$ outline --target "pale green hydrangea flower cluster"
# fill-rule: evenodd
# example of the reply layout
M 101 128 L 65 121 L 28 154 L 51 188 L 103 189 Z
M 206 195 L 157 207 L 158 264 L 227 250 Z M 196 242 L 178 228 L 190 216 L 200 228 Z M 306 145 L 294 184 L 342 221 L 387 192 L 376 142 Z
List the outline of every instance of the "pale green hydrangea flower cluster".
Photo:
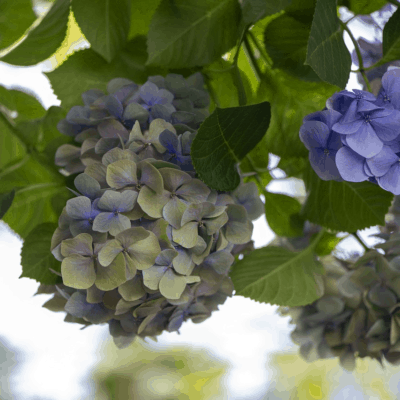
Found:
M 233 293 L 233 286 L 228 274 L 237 254 L 251 247 L 252 221 L 263 213 L 263 206 L 254 183 L 241 184 L 233 193 L 219 192 L 211 189 L 197 178 L 190 159 L 190 146 L 201 120 L 205 119 L 206 113 L 195 106 L 207 106 L 199 76 L 186 80 L 179 75 L 165 77 L 150 77 L 148 82 L 140 87 L 128 80 L 113 80 L 109 85 L 110 95 L 91 90 L 83 95 L 86 106 L 73 107 L 68 117 L 59 124 L 60 130 L 78 135 L 82 145 L 68 160 L 68 148 L 60 148 L 56 156 L 58 164 L 70 172 L 81 172 L 74 180 L 74 198 L 67 201 L 52 239 L 51 252 L 60 261 L 63 284 L 39 290 L 54 293 L 54 297 L 44 306 L 54 311 L 67 311 L 66 321 L 80 323 L 85 325 L 107 323 L 116 344 L 120 347 L 128 346 L 136 336 L 153 338 L 165 331 L 177 331 L 185 320 L 190 319 L 196 323 L 205 320 Z

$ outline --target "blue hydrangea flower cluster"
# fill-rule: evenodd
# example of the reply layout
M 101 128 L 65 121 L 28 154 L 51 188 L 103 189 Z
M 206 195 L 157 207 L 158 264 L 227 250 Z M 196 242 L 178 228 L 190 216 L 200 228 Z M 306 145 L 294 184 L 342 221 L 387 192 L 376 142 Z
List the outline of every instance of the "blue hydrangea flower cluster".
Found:
M 377 184 L 384 189 L 397 195 L 400 194 L 400 68 L 391 67 L 382 77 L 382 87 L 377 97 L 370 93 L 356 89 L 352 92 L 345 90 L 334 94 L 327 102 L 325 110 L 313 113 L 304 118 L 300 131 L 300 138 L 309 151 L 309 158 L 311 165 L 320 178 L 324 180 L 329 180 L 357 182 L 370 181 Z
M 232 193 L 214 191 L 196 177 L 190 157 L 190 147 L 198 126 L 208 113 L 202 108 L 208 106 L 208 96 L 202 87 L 201 75 L 196 74 L 186 80 L 178 75 L 150 77 L 148 82 L 140 87 L 125 79 L 113 79 L 108 86 L 109 96 L 97 90 L 88 91 L 82 96 L 86 105 L 73 107 L 59 126 L 64 133 L 74 135 L 77 142 L 83 144 L 73 153 L 70 145 L 61 146 L 56 155 L 57 164 L 64 167 L 67 172 L 81 172 L 75 179 L 73 193 L 77 196 L 67 201 L 52 239 L 51 250 L 55 258 L 61 261 L 61 273 L 63 284 L 39 289 L 55 296 L 44 306 L 52 310 L 67 312 L 66 321 L 80 323 L 85 325 L 107 323 L 117 346 L 126 347 L 137 337 L 155 337 L 165 331 L 178 331 L 184 321 L 200 322 L 208 318 L 233 292 L 233 286 L 228 274 L 236 255 L 252 249 L 252 221 L 263 213 L 263 206 L 254 182 L 242 184 Z

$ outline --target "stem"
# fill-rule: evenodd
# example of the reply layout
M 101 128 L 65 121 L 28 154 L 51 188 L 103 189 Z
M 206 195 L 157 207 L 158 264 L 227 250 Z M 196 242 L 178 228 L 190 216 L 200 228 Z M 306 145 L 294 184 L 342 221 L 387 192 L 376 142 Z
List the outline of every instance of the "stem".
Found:
M 267 65 L 270 67 L 272 66 L 272 63 L 269 57 L 264 51 L 264 50 L 258 42 L 258 41 L 251 30 L 248 31 L 249 36 L 252 40 L 253 43 L 259 52 L 265 63 Z
M 210 82 L 210 79 L 208 75 L 203 71 L 203 73 L 205 77 L 205 81 L 207 88 L 208 92 L 209 92 L 212 99 L 216 107 L 221 108 L 221 106 L 216 94 Z
M 260 82 L 261 80 L 262 73 L 258 65 L 254 55 L 251 49 L 251 47 L 247 36 L 244 37 L 243 47 L 247 57 L 250 65 L 252 68 L 257 80 Z
M 359 46 L 356 40 L 348 26 L 339 19 L 339 22 L 341 26 L 348 34 L 355 47 L 356 52 L 359 64 L 359 71 L 363 77 L 369 92 L 372 92 L 372 90 L 368 79 L 365 73 L 362 56 L 360 51 Z
M 246 25 L 243 30 L 237 47 L 236 53 L 233 60 L 233 64 L 235 68 L 234 70 L 235 74 L 237 90 L 238 90 L 239 102 L 239 106 L 243 106 L 246 105 L 247 101 L 245 90 L 243 82 L 238 65 L 238 60 L 241 47 L 243 41 L 245 36 L 245 34 L 249 26 L 250 25 Z
M 357 231 L 350 234 L 361 244 L 365 251 L 369 251 L 370 250 L 361 238 Z
M 343 23 L 346 24 L 346 25 L 355 18 L 357 17 L 357 14 L 355 15 L 350 18 L 345 22 Z

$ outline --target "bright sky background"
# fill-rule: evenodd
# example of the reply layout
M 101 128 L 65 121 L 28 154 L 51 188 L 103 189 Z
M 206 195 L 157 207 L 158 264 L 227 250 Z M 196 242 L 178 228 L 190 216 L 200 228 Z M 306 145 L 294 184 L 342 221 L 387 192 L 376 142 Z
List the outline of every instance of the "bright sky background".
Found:
M 0 302 L 2 306 L 2 322 L 0 326 L 0 333 L 11 345 L 23 351 L 23 363 L 17 367 L 11 383 L 15 399 L 66 400 L 93 399 L 93 388 L 90 384 L 90 372 L 101 358 L 99 347 L 101 343 L 109 339 L 108 326 L 93 326 L 81 331 L 78 325 L 63 322 L 64 313 L 55 313 L 41 307 L 50 296 L 45 295 L 33 296 L 39 284 L 27 278 L 17 279 L 22 271 L 20 261 L 21 240 L 11 233 L 5 224 L 0 223 L 0 253 L 2 257 L 2 267 L 0 285 Z M 270 353 L 294 347 L 288 335 L 293 328 L 288 322 L 289 318 L 282 318 L 275 313 L 277 307 L 258 303 L 238 296 L 228 299 L 212 317 L 200 324 L 186 322 L 181 329 L 181 334 L 167 332 L 160 336 L 157 346 L 167 347 L 173 344 L 189 344 L 193 347 L 207 347 L 218 356 L 230 362 L 232 367 L 226 381 L 229 399 L 245 400 L 256 400 L 263 396 L 273 373 L 265 367 Z M 42 63 L 33 67 L 15 67 L 0 62 L 0 84 L 8 88 L 20 87 L 32 90 L 39 96 L 45 108 L 60 104 L 42 70 L 49 70 L 49 63 Z M 262 216 L 254 224 L 254 238 L 256 247 L 264 246 L 275 237 Z M 288 181 L 277 181 L 270 184 L 271 191 L 292 194 L 305 194 L 302 181 L 292 179 Z M 351 391 L 351 375 L 345 374 L 346 389 L 337 393 L 335 399 L 363 399 Z M 355 21 L 349 24 L 356 37 L 361 35 L 370 39 L 374 37 L 367 34 L 363 25 Z M 362 250 L 360 245 L 350 237 L 342 247 Z M 347 89 L 360 88 L 355 73 L 351 75 Z M 377 229 L 361 231 L 362 238 L 370 245 L 376 243 L 367 237 Z M 346 34 L 344 39 L 350 50 L 354 47 Z

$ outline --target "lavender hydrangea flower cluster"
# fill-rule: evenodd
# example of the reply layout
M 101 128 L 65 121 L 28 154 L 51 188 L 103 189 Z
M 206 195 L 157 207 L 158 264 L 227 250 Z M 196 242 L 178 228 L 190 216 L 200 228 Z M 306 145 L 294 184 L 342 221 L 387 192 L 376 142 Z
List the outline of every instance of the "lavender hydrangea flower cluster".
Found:
M 64 144 L 57 153 L 57 163 L 70 172 L 81 172 L 74 181 L 76 197 L 67 201 L 52 239 L 51 252 L 60 261 L 63 284 L 39 289 L 55 295 L 45 306 L 51 310 L 67 312 L 66 321 L 80 323 L 85 325 L 107 323 L 117 346 L 126 347 L 137 337 L 155 337 L 165 331 L 178 331 L 185 319 L 200 322 L 209 317 L 233 292 L 233 286 L 228 274 L 236 255 L 251 247 L 252 221 L 262 215 L 263 207 L 255 183 L 242 184 L 232 193 L 214 191 L 197 178 L 191 162 L 190 147 L 197 128 L 207 114 L 203 108 L 207 106 L 208 97 L 202 87 L 201 76 L 196 74 L 186 80 L 181 76 L 152 77 L 140 88 L 131 81 L 115 79 L 108 84 L 109 96 L 93 89 L 82 96 L 86 105 L 73 107 L 58 127 L 65 133 L 76 135 L 75 139 L 82 144 L 73 158 L 64 157 L 68 152 Z
M 400 69 L 393 67 L 384 74 L 382 80 L 382 87 L 377 97 L 370 93 L 356 89 L 352 92 L 345 90 L 334 94 L 327 102 L 325 110 L 313 113 L 305 117 L 300 132 L 300 138 L 310 152 L 309 157 L 311 165 L 321 179 L 328 180 L 359 182 L 368 180 L 397 195 L 400 194 Z

